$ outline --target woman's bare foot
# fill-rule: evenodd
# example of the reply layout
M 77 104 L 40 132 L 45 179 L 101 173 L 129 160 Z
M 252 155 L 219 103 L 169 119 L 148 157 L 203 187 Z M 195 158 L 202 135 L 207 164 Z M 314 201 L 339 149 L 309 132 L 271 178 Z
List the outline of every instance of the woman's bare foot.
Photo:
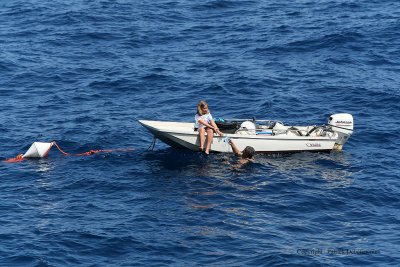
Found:
M 206 149 L 205 152 L 205 154 L 209 155 L 209 149 Z

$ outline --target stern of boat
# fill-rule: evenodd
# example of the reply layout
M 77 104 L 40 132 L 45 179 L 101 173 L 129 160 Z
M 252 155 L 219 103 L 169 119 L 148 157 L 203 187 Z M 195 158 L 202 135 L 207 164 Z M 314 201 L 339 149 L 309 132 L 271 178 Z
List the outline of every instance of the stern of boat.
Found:
M 338 135 L 338 137 L 333 148 L 335 150 L 341 150 L 343 149 L 343 145 L 347 142 L 351 135 L 352 135 L 354 126 L 354 120 L 352 115 L 351 114 L 343 113 L 339 113 L 341 114 L 337 114 L 331 115 L 328 121 L 328 125 L 330 125 L 332 130 Z

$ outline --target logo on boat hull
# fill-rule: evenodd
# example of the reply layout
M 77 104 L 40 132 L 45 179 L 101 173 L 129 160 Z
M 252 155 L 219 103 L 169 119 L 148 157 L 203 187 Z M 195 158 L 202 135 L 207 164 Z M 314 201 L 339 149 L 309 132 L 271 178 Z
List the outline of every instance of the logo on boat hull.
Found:
M 306 146 L 309 147 L 321 147 L 321 144 L 319 143 L 306 143 Z

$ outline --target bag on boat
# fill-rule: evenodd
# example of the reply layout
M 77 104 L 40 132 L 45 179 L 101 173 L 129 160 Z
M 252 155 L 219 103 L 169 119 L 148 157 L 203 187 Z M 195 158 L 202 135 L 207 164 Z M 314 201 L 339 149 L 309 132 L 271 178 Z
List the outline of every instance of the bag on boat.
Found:
M 222 131 L 223 133 L 234 134 L 240 127 L 240 122 L 234 121 L 227 121 L 223 119 L 218 118 L 214 120 L 220 131 Z

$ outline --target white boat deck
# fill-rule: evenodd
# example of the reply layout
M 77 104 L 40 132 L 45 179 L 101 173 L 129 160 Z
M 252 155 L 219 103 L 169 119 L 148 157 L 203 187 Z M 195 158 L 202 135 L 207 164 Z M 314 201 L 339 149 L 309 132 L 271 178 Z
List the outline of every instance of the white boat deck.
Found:
M 323 139 L 332 139 L 333 136 L 319 136 L 315 133 L 309 136 L 306 136 L 306 133 L 310 131 L 314 126 L 286 126 L 283 128 L 278 130 L 274 130 L 274 135 L 272 135 L 272 129 L 259 129 L 255 132 L 251 132 L 247 131 L 240 134 L 240 133 L 231 134 L 229 133 L 224 133 L 224 136 L 227 136 L 231 138 L 260 139 L 293 139 L 300 140 L 298 139 L 314 140 L 317 138 L 318 140 Z M 158 132 L 171 133 L 181 134 L 198 135 L 198 132 L 194 131 L 194 123 L 180 122 L 157 121 L 143 120 L 138 121 L 147 128 L 149 127 Z M 294 127 L 298 130 L 287 130 L 292 127 Z M 301 136 L 297 132 L 297 131 L 303 132 Z

